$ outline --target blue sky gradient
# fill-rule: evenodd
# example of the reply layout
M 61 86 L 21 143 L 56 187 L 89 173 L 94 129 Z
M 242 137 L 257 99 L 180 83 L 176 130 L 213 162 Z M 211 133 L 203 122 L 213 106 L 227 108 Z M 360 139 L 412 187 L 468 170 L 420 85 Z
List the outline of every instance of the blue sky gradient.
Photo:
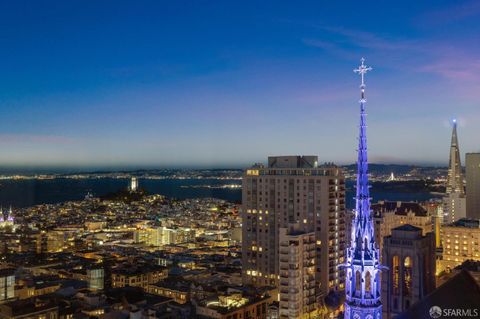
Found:
M 359 78 L 352 72 L 363 55 L 374 69 L 367 77 L 370 162 L 434 164 L 447 164 L 451 131 L 449 121 L 455 117 L 458 121 L 461 152 L 480 151 L 480 22 L 480 3 L 476 1 L 437 1 L 404 1 L 395 3 L 347 1 L 339 3 L 315 1 L 95 1 L 0 1 L 0 166 L 183 167 L 215 166 L 242 167 L 278 154 L 319 154 L 321 162 L 354 163 L 358 118 Z

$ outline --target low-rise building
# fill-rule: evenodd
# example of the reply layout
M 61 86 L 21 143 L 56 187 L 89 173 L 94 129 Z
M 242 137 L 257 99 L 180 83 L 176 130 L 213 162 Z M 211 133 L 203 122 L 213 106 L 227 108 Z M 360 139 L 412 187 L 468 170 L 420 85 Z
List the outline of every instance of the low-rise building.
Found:
M 59 318 L 59 308 L 57 304 L 51 299 L 44 300 L 37 298 L 28 298 L 30 299 L 19 300 L 13 301 L 0 305 L 0 318 L 17 319 L 22 319 L 26 318 L 31 319 L 55 319 Z
M 267 295 L 261 296 L 246 296 L 241 293 L 233 293 L 225 295 L 221 295 L 214 299 L 202 301 L 196 305 L 196 314 L 202 318 L 226 319 L 237 318 L 245 318 L 266 319 L 269 305 L 273 301 L 271 297 Z
M 3 268 L 5 269 L 0 269 L 0 303 L 2 303 L 14 298 L 15 296 L 15 269 L 11 268 Z
M 15 296 L 20 299 L 26 299 L 40 296 L 52 293 L 59 289 L 61 285 L 60 279 L 58 277 L 48 276 L 36 276 L 31 278 L 21 279 L 18 282 L 15 292 Z
M 440 270 L 450 271 L 457 266 L 461 265 L 465 260 L 480 260 L 480 220 L 470 219 L 461 219 L 449 225 L 443 225 L 441 228 L 441 234 L 443 250 L 442 259 L 438 262 Z
M 375 241 L 378 243 L 380 252 L 383 250 L 383 243 L 384 237 L 392 235 L 391 234 L 392 229 L 402 225 L 409 224 L 421 228 L 424 236 L 430 232 L 435 232 L 434 219 L 423 206 L 416 202 L 386 201 L 378 201 L 380 202 L 370 205 L 373 212 Z
M 144 243 L 149 246 L 160 247 L 166 245 L 172 245 L 186 243 L 195 241 L 195 230 L 193 229 L 181 227 L 182 228 L 171 229 L 164 226 L 158 227 L 152 227 L 141 229 L 136 230 L 134 233 L 134 241 L 137 243 Z
M 168 271 L 166 268 L 159 266 L 148 266 L 144 265 L 140 267 L 135 265 L 123 265 L 112 269 L 111 275 L 111 284 L 113 288 L 117 288 L 129 286 L 134 287 L 140 287 L 147 290 L 148 285 L 155 283 L 167 277 L 168 275 Z
M 149 285 L 146 291 L 151 294 L 165 297 L 173 299 L 176 302 L 180 304 L 184 304 L 190 300 L 190 292 L 191 284 L 189 281 L 181 280 L 180 278 L 170 277 L 169 278 Z

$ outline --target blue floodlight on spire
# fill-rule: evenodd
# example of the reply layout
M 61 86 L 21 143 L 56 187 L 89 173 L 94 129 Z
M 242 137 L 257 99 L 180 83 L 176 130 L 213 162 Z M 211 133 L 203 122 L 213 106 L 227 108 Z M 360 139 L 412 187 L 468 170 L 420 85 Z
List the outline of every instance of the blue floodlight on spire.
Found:
M 366 101 L 365 90 L 366 86 L 365 81 L 365 74 L 373 69 L 364 65 L 365 59 L 361 58 L 361 65 L 353 71 L 361 76 L 361 81 L 360 118 L 356 190 L 354 219 L 352 223 L 350 248 L 347 248 L 346 263 L 342 266 L 346 271 L 346 286 L 345 319 L 380 319 L 382 315 L 380 280 L 380 271 L 384 268 L 379 263 L 379 251 L 375 242 L 373 223 L 371 214 L 368 175 L 367 137 L 366 132 L 366 116 L 365 107 Z

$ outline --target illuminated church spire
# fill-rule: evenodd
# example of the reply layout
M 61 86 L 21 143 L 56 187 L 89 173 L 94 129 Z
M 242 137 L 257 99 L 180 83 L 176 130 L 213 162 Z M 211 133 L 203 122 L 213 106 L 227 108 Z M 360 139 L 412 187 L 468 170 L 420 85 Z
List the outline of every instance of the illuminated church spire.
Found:
M 346 278 L 346 286 L 345 319 L 380 319 L 382 315 L 380 280 L 380 272 L 383 267 L 379 265 L 379 251 L 375 242 L 373 223 L 371 214 L 368 175 L 367 139 L 366 132 L 366 117 L 365 106 L 366 102 L 365 89 L 365 74 L 372 69 L 364 64 L 365 60 L 362 58 L 360 68 L 353 70 L 361 76 L 361 81 L 360 118 L 357 172 L 356 195 L 355 199 L 356 203 L 354 219 L 352 223 L 350 247 L 347 250 L 347 258 L 346 262 L 343 266 L 347 273 Z

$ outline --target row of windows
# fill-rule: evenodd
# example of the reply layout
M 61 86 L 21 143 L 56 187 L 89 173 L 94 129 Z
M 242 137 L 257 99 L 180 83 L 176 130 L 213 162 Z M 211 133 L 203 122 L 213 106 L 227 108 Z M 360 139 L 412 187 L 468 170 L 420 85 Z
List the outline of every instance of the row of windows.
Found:
M 478 245 L 478 242 L 472 241 L 471 243 L 474 245 Z M 463 244 L 466 245 L 468 244 L 468 241 L 463 241 Z M 459 244 L 459 241 L 457 240 L 456 239 L 454 243 L 456 244 Z M 452 241 L 449 239 L 447 239 L 446 242 L 449 243 Z
M 470 236 L 465 235 L 461 236 L 457 234 L 453 235 L 455 234 L 445 233 L 447 234 L 443 234 L 447 237 L 453 237 L 457 238 L 462 237 L 465 239 L 468 237 L 475 238 L 477 237 L 477 239 L 479 235 L 478 233 L 472 234 L 470 234 Z
M 328 181 L 324 179 L 317 179 L 313 178 L 311 179 L 302 179 L 303 183 L 306 183 L 312 181 L 312 182 L 315 181 L 315 183 L 319 184 L 323 181 Z M 342 184 L 344 183 L 344 179 L 330 179 L 328 180 L 329 184 Z M 283 178 L 283 183 L 286 183 L 292 181 L 293 181 L 294 183 L 295 179 L 284 179 Z M 263 178 L 257 178 L 252 180 L 258 180 L 261 184 L 263 182 Z M 272 179 L 268 178 L 264 180 L 267 184 L 270 181 L 272 181 Z M 274 179 L 277 183 L 281 183 L 282 181 L 282 180 L 277 178 L 278 179 Z M 300 179 L 296 179 L 297 184 L 298 183 L 302 183 Z
M 456 250 L 459 250 L 460 249 L 459 246 L 454 246 L 455 251 Z M 463 246 L 463 250 L 468 250 L 468 246 Z M 473 248 L 472 250 L 475 251 L 480 251 L 480 249 Z M 449 245 L 446 246 L 447 249 L 451 249 L 451 246 Z

